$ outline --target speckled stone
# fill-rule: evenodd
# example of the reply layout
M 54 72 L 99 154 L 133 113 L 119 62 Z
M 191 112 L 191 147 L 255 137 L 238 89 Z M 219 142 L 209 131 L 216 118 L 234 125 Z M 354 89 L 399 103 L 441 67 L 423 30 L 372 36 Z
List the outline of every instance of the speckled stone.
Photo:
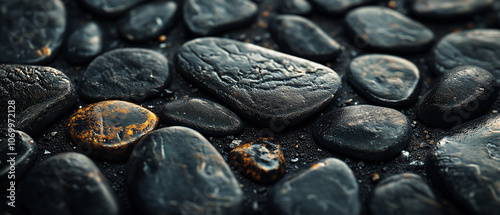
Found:
M 134 6 L 142 2 L 149 1 L 147 0 L 103 0 L 80 0 L 81 3 L 85 6 L 92 12 L 100 15 L 109 16 L 117 16 L 125 12 Z
M 101 53 L 103 48 L 102 36 L 102 32 L 100 27 L 94 22 L 90 22 L 75 30 L 71 35 L 68 40 L 65 56 L 68 61 L 72 63 L 79 64 L 87 63 L 94 59 L 97 55 Z
M 345 13 L 351 9 L 362 5 L 372 3 L 376 1 L 374 0 L 310 0 L 311 2 L 315 7 L 315 9 L 324 13 L 331 15 L 341 15 Z
M 10 181 L 15 181 L 17 187 L 19 187 L 20 182 L 24 175 L 29 169 L 37 158 L 38 148 L 37 150 L 37 145 L 33 139 L 27 134 L 21 131 L 15 130 L 14 129 L 10 132 L 6 129 L 1 128 L 0 133 L 0 186 L 2 189 L 10 183 Z M 10 169 L 12 164 L 14 164 L 14 170 Z M 13 174 L 9 174 L 9 172 L 13 172 Z M 10 159 L 14 157 L 16 159 Z M 11 160 L 15 160 L 14 162 Z
M 309 0 L 281 0 L 279 8 L 280 12 L 286 14 L 305 15 L 309 14 L 312 10 L 312 5 L 307 1 Z
M 454 0 L 414 0 L 411 5 L 411 10 L 414 14 L 423 18 L 438 19 L 450 19 L 459 17 L 472 15 L 488 9 L 492 7 L 494 0 L 464 0 L 460 1 Z

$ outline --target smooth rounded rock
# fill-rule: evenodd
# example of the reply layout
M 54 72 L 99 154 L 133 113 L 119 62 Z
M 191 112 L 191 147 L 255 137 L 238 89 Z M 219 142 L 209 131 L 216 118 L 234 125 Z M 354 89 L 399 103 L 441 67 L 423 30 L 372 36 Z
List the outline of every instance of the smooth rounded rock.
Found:
M 142 101 L 148 98 L 158 95 L 167 85 L 170 80 L 170 72 L 167 58 L 158 52 L 146 49 L 134 48 L 123 48 L 110 51 L 93 60 L 87 68 L 80 81 L 77 89 L 80 96 L 89 101 L 99 101 L 113 99 L 132 101 Z
M 31 137 L 24 132 L 12 129 L 10 130 L 1 128 L 0 132 L 0 186 L 2 189 L 12 181 L 14 181 L 18 186 L 24 175 L 29 169 L 37 158 L 38 148 L 37 150 L 37 145 Z
M 267 205 L 270 214 L 283 215 L 309 214 L 322 215 L 329 215 L 333 214 L 342 215 L 357 215 L 361 213 L 361 201 L 359 195 L 359 191 L 358 184 L 350 168 L 343 162 L 335 158 L 328 158 L 316 162 L 298 172 L 283 179 L 272 188 Z
M 43 64 L 51 60 L 60 47 L 64 39 L 64 35 L 66 28 L 66 12 L 64 4 L 59 0 L 3 0 L 0 6 L 0 63 L 25 64 Z
M 90 159 L 83 155 L 78 153 L 63 153 L 51 157 L 33 167 L 27 175 L 22 187 L 22 201 L 23 205 L 31 214 L 44 215 L 87 215 L 91 214 L 96 215 L 117 215 L 121 214 L 117 199 L 107 181 L 97 166 Z
M 116 16 L 121 14 L 125 12 L 134 6 L 140 3 L 149 0 L 80 0 L 81 3 L 94 13 L 101 15 L 108 16 Z
M 498 140 L 500 137 L 500 115 L 496 114 L 475 120 L 457 127 L 445 134 L 441 140 L 439 140 L 434 149 L 429 155 L 427 163 L 427 174 L 435 186 L 448 197 L 453 204 L 464 209 L 465 214 L 475 214 L 484 215 L 497 214 L 500 209 L 500 199 L 497 197 L 500 192 L 500 144 Z
M 123 101 L 111 100 L 92 104 L 78 110 L 68 119 L 68 130 L 74 144 L 79 152 L 97 157 L 97 158 L 108 161 L 122 161 L 127 159 L 137 142 L 141 137 L 155 129 L 159 121 L 158 117 L 150 111 L 138 105 Z
M 424 25 L 405 16 L 395 10 L 378 6 L 367 6 L 353 10 L 347 14 L 345 18 L 346 30 L 349 35 L 354 41 L 356 48 L 364 48 L 368 47 L 380 51 L 400 53 L 414 53 L 424 51 L 430 48 L 434 39 L 434 33 Z
M 346 74 L 349 81 L 357 91 L 372 102 L 379 105 L 390 107 L 404 107 L 413 104 L 416 100 L 420 91 L 421 82 L 419 69 L 411 62 L 403 58 L 389 55 L 375 54 L 370 54 L 355 58 L 351 62 Z
M 345 13 L 351 9 L 359 6 L 375 2 L 375 0 L 310 0 L 317 10 L 330 15 L 341 15 Z
M 310 13 L 312 10 L 312 5 L 307 1 L 309 0 L 281 0 L 279 8 L 281 13 L 288 14 L 302 15 L 306 15 Z
M 497 83 L 493 75 L 485 70 L 472 66 L 465 66 L 455 68 L 443 75 L 439 81 L 419 100 L 416 113 L 421 120 L 425 123 L 432 126 L 445 128 L 455 126 L 461 123 L 478 117 L 493 106 L 498 95 Z
M 414 14 L 423 18 L 442 19 L 449 19 L 472 15 L 488 9 L 492 7 L 494 0 L 468 0 L 464 1 L 450 0 L 414 0 L 411 5 L 411 10 Z
M 132 154 L 128 163 L 127 182 L 131 191 L 131 197 L 137 206 L 143 214 L 157 215 L 193 213 L 200 214 L 208 214 L 215 213 L 225 215 L 240 214 L 243 209 L 243 200 L 244 196 L 239 184 L 225 161 L 216 149 L 199 133 L 189 128 L 176 126 L 159 129 L 142 138 Z
M 209 100 L 198 98 L 188 98 L 181 100 L 175 100 L 164 105 L 160 111 L 160 118 L 165 122 L 172 125 L 177 125 L 189 127 L 200 132 L 200 133 L 212 136 L 222 136 L 240 133 L 243 128 L 243 123 L 237 115 L 225 107 L 219 104 Z
M 283 51 L 299 57 L 317 61 L 326 61 L 333 60 L 341 53 L 341 46 L 317 25 L 305 18 L 295 15 L 279 15 L 272 19 L 270 23 L 270 32 L 274 40 L 280 47 Z
M 231 163 L 235 164 L 244 175 L 254 181 L 260 183 L 268 184 L 273 183 L 280 179 L 285 173 L 286 167 L 286 163 L 281 146 L 272 138 L 260 138 L 252 142 L 241 145 L 230 151 L 229 158 Z
M 313 126 L 313 136 L 315 140 L 320 146 L 338 153 L 345 154 L 354 158 L 369 161 L 379 161 L 388 159 L 397 156 L 406 146 L 410 142 L 411 132 L 412 131 L 409 120 L 399 111 L 389 108 L 367 105 L 359 105 L 341 108 L 323 115 Z
M 79 64 L 87 63 L 89 62 L 102 52 L 103 47 L 102 34 L 101 28 L 94 22 L 89 22 L 76 30 L 76 31 L 72 33 L 68 40 L 65 57 L 69 62 Z

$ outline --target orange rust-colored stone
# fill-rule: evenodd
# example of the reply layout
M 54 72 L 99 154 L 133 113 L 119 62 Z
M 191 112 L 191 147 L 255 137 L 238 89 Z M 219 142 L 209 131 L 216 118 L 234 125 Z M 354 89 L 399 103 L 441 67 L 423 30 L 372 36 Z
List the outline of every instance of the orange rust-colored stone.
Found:
M 138 105 L 129 102 L 114 100 L 104 101 L 92 104 L 78 110 L 71 116 L 68 122 L 68 130 L 74 144 L 80 152 L 108 161 L 121 161 L 127 159 L 133 149 L 139 138 L 153 130 L 158 125 L 159 119 L 154 113 Z

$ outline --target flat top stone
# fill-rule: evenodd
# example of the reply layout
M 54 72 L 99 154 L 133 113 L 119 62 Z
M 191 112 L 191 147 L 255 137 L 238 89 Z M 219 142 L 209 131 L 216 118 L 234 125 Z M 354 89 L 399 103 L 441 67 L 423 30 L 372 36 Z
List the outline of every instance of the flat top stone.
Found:
M 97 14 L 111 16 L 115 16 L 119 15 L 129 9 L 135 5 L 139 3 L 148 0 L 81 0 L 79 1 L 83 4 L 93 12 Z
M 65 56 L 68 61 L 72 63 L 86 63 L 90 61 L 102 52 L 103 46 L 103 38 L 101 28 L 94 22 L 89 22 L 76 30 L 69 37 Z
M 420 16 L 430 18 L 428 17 L 437 18 L 452 18 L 467 15 L 471 15 L 486 9 L 492 6 L 495 0 L 464 0 L 460 1 L 454 0 L 414 0 L 411 6 L 411 11 Z

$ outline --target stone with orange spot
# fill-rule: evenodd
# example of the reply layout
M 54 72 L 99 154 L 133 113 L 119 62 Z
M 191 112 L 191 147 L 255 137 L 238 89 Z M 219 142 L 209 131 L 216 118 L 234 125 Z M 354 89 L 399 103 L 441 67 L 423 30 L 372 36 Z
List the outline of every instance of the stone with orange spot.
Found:
M 272 138 L 260 138 L 252 142 L 240 146 L 232 150 L 229 155 L 231 162 L 236 165 L 245 176 L 257 182 L 267 184 L 275 182 L 285 174 L 286 164 L 282 149 L 280 145 L 276 143 L 276 140 Z
M 74 145 L 77 147 L 77 150 L 85 154 L 89 154 L 103 160 L 112 161 L 119 161 L 127 159 L 133 149 L 139 138 L 153 130 L 158 124 L 159 119 L 154 113 L 142 107 L 129 102 L 114 100 L 110 100 L 92 104 L 77 111 L 70 117 L 68 124 L 68 129 Z

